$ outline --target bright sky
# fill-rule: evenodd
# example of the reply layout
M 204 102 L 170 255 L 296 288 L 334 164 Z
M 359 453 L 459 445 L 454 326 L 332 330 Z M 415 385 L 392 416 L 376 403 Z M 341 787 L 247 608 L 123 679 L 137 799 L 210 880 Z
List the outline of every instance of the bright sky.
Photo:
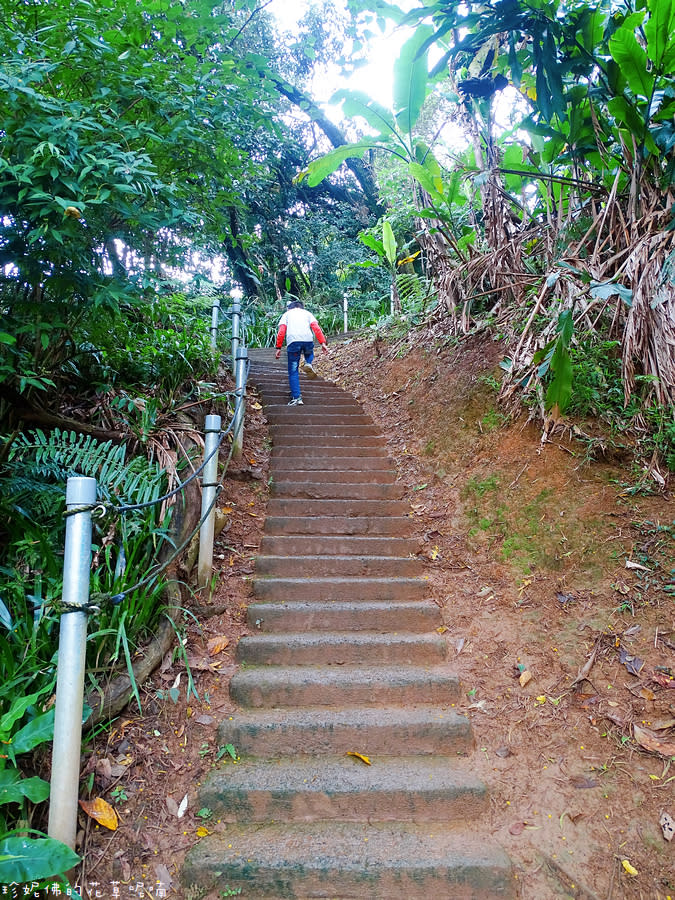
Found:
M 325 104 L 336 90 L 344 87 L 365 92 L 374 100 L 388 108 L 392 106 L 392 74 L 394 62 L 405 39 L 410 36 L 412 30 L 394 31 L 393 25 L 388 28 L 386 33 L 372 40 L 368 51 L 369 63 L 361 68 L 345 82 L 337 69 L 332 73 L 323 73 L 313 86 L 313 96 L 318 102 Z M 312 4 L 311 0 L 273 0 L 268 9 L 276 18 L 282 30 L 294 32 L 297 22 Z

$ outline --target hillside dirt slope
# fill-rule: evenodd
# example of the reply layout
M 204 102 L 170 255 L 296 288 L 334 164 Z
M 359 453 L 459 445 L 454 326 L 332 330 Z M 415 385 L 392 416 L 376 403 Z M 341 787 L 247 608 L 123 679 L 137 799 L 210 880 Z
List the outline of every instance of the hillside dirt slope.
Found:
M 320 361 L 320 374 L 351 390 L 383 431 L 406 492 L 433 595 L 445 617 L 444 633 L 464 687 L 460 710 L 470 715 L 478 743 L 478 773 L 491 788 L 491 832 L 513 859 L 522 899 L 581 898 L 665 900 L 675 896 L 675 841 L 667 842 L 659 822 L 664 812 L 675 819 L 675 609 L 673 604 L 675 514 L 670 496 L 635 494 L 628 457 L 588 461 L 584 445 L 559 432 L 542 444 L 540 428 L 518 421 L 507 425 L 495 404 L 499 347 L 486 337 L 475 337 L 460 349 L 432 338 L 414 349 L 357 339 L 334 345 L 330 359 Z M 237 765 L 216 741 L 216 724 L 232 711 L 227 692 L 237 638 L 245 632 L 244 611 L 265 511 L 268 443 L 261 413 L 251 405 L 240 478 L 228 480 L 221 500 L 230 521 L 215 550 L 220 569 L 214 596 L 186 620 L 187 652 L 199 697 L 185 698 L 186 670 L 180 658 L 167 658 L 162 670 L 144 688 L 143 717 L 132 711 L 88 746 L 84 772 L 92 777 L 93 793 L 109 799 L 117 786 L 121 826 L 113 833 L 86 822 L 86 863 L 80 876 L 84 896 L 115 896 L 106 885 L 118 881 L 120 895 L 180 897 L 177 874 L 185 850 L 207 832 L 227 828 L 196 805 L 197 784 L 212 765 Z M 168 693 L 182 672 L 176 703 Z M 178 816 L 185 795 L 188 809 Z

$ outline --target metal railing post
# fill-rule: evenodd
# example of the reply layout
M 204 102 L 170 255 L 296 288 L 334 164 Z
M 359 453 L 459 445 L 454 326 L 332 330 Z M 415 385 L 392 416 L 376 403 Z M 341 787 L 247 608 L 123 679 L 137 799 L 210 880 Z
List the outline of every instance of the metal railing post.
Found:
M 235 388 L 235 394 L 237 401 L 233 424 L 233 457 L 237 458 L 241 456 L 243 445 L 243 430 L 245 411 L 246 369 L 248 358 L 248 348 L 242 347 L 237 355 L 236 361 L 235 376 L 236 381 Z
M 217 334 L 219 325 L 220 307 L 220 298 L 218 295 L 214 300 L 211 312 L 212 312 L 210 332 L 210 343 L 211 351 L 215 353 L 217 341 Z
M 66 491 L 66 506 L 68 510 L 84 507 L 83 511 L 71 513 L 66 520 L 63 593 L 63 601 L 67 609 L 62 615 L 60 624 L 50 802 L 48 824 L 48 834 L 74 849 L 76 840 L 82 727 L 89 586 L 91 560 L 92 519 L 90 506 L 96 502 L 96 479 L 88 477 L 68 477 Z
M 213 550 L 215 523 L 215 504 L 218 470 L 218 448 L 221 429 L 221 417 L 217 415 L 207 415 L 205 421 L 205 457 L 207 461 L 202 473 L 202 508 L 201 517 L 207 516 L 200 528 L 198 566 L 198 587 L 203 588 L 207 585 L 211 576 L 213 557 Z
M 343 330 L 345 334 L 348 332 L 348 298 L 346 294 L 343 297 L 343 309 L 344 325 Z
M 237 355 L 240 347 L 240 331 L 241 309 L 241 301 L 235 298 L 232 303 L 232 339 L 231 343 L 232 365 L 233 374 L 236 374 Z

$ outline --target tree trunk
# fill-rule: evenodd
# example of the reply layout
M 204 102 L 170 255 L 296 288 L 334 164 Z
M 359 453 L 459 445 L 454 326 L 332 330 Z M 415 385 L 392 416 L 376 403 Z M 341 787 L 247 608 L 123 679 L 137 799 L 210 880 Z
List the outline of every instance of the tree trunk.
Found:
M 335 148 L 346 145 L 348 142 L 340 129 L 329 120 L 311 98 L 276 74 L 273 77 L 275 86 L 280 93 L 301 110 L 314 122 L 318 125 Z M 345 163 L 352 172 L 361 186 L 365 199 L 370 210 L 373 214 L 378 216 L 382 214 L 383 210 L 379 200 L 378 190 L 372 171 L 362 160 L 355 158 L 348 158 Z

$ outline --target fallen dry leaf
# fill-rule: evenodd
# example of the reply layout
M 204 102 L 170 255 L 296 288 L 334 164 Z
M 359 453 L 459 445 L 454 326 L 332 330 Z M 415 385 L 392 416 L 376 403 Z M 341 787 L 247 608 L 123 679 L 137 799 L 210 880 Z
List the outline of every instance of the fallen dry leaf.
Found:
M 525 824 L 521 821 L 513 822 L 509 829 L 509 834 L 516 836 L 522 834 L 525 828 Z
M 85 813 L 103 826 L 113 831 L 117 829 L 119 824 L 117 815 L 113 807 L 100 796 L 91 801 L 81 800 L 78 803 Z
M 670 717 L 665 719 L 653 720 L 651 722 L 651 728 L 655 731 L 664 730 L 669 729 L 675 727 L 675 718 Z
M 635 724 L 633 727 L 633 733 L 636 740 L 644 749 L 661 755 L 667 757 L 675 756 L 675 741 L 664 739 L 651 730 Z
M 519 682 L 521 687 L 525 686 L 531 681 L 533 676 L 530 671 L 526 670 L 521 673 L 519 677 Z
M 230 642 L 226 636 L 222 635 L 218 635 L 210 639 L 207 646 L 209 655 L 212 656 L 216 655 L 228 646 Z
M 371 762 L 370 758 L 358 752 L 353 751 L 349 751 L 345 754 L 348 756 L 355 757 L 359 759 L 365 763 L 365 764 L 370 766 Z
M 203 826 L 199 826 L 196 831 L 196 835 L 201 838 L 207 836 L 211 833 L 210 832 L 207 828 Z
M 161 863 L 155 863 L 154 867 L 158 882 L 158 888 L 162 887 L 167 894 L 171 888 L 173 881 L 167 867 Z
M 570 784 L 577 789 L 587 789 L 594 788 L 599 786 L 599 782 L 595 779 L 589 776 L 579 775 L 575 775 L 570 778 Z

